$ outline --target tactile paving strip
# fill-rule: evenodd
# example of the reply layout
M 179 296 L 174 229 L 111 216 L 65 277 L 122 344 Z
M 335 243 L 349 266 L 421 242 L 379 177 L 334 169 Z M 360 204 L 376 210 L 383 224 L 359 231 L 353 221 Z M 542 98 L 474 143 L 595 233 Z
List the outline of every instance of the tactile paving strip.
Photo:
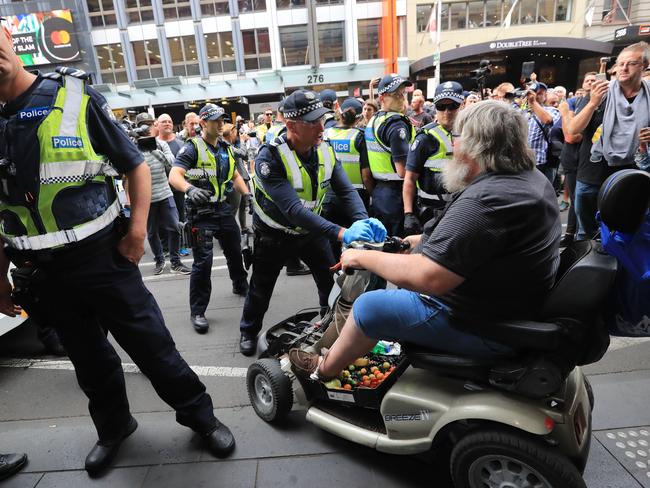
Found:
M 604 431 L 594 433 L 596 437 L 606 448 L 639 482 L 643 487 L 650 488 L 650 426 L 637 427 Z

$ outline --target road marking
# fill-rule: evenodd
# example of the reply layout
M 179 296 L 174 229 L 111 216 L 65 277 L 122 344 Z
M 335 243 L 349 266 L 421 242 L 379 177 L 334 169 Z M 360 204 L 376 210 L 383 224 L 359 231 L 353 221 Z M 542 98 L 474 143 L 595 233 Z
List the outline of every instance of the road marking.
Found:
M 52 360 L 30 359 L 9 359 L 0 361 L 0 368 L 40 369 L 47 370 L 55 370 L 74 371 L 74 367 L 71 361 L 67 360 Z M 235 367 L 205 366 L 189 366 L 198 376 L 211 377 L 226 377 L 235 378 L 246 377 L 247 368 Z M 141 373 L 138 367 L 132 363 L 121 363 L 125 373 Z
M 167 280 L 178 277 L 183 276 L 190 276 L 188 275 L 183 275 L 179 273 L 170 273 L 168 274 L 164 274 L 151 276 L 143 277 L 144 282 L 154 281 Z M 222 266 L 215 266 L 210 269 L 212 270 L 227 269 L 227 264 Z
M 155 265 L 155 261 L 151 261 L 153 262 L 143 262 L 139 263 L 140 268 L 141 267 L 152 267 Z M 184 264 L 189 264 L 193 263 L 193 258 L 185 258 L 180 261 Z M 225 256 L 221 255 L 217 255 L 212 258 L 216 260 L 221 260 L 225 259 Z

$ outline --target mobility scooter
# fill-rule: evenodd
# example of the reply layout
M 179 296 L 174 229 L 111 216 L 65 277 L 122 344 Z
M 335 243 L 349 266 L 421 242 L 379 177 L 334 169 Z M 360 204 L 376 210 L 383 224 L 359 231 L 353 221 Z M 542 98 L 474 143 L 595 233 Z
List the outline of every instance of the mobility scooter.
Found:
M 260 339 L 260 358 L 248 368 L 247 390 L 256 415 L 268 422 L 280 422 L 297 403 L 306 409 L 306 420 L 339 437 L 389 454 L 407 455 L 425 453 L 450 446 L 450 475 L 457 488 L 585 488 L 582 476 L 589 452 L 591 435 L 591 412 L 595 403 L 591 386 L 579 367 L 600 360 L 610 343 L 603 315 L 617 269 L 616 259 L 604 253 L 598 242 L 588 239 L 574 243 L 562 251 L 556 281 L 540 313 L 529 320 L 486 322 L 481 329 L 484 338 L 512 347 L 516 354 L 503 359 L 477 359 L 433 350 L 406 343 L 395 345 L 388 351 L 378 347 L 350 369 L 376 364 L 374 371 L 389 371 L 380 383 L 357 383 L 344 371 L 339 382 L 325 384 L 296 376 L 286 355 L 289 349 L 298 347 L 315 352 L 334 343 L 355 298 L 365 291 L 385 286 L 385 281 L 362 269 L 350 275 L 338 271 L 330 298 L 330 312 L 318 322 L 316 309 L 302 311 L 270 328 Z M 402 241 L 392 238 L 381 244 L 353 243 L 358 248 L 398 252 Z M 617 229 L 617 216 L 630 214 L 629 210 L 622 213 L 610 211 L 609 229 Z M 634 186 L 630 179 L 618 184 Z M 616 202 L 609 198 L 607 203 L 614 208 Z M 647 188 L 646 211 L 650 194 Z M 459 320 L 453 326 L 464 327 Z

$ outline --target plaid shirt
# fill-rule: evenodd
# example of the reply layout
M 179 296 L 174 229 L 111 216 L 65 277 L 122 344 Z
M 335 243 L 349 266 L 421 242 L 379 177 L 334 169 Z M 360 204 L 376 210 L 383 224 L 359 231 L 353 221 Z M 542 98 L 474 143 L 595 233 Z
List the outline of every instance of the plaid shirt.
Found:
M 547 160 L 547 154 L 548 143 L 547 138 L 539 125 L 543 125 L 532 110 L 527 113 L 528 121 L 528 142 L 530 147 L 535 153 L 536 164 L 539 165 L 546 164 Z M 561 116 L 560 111 L 552 107 L 544 107 L 545 111 L 549 113 L 552 116 L 553 122 L 545 127 L 549 136 L 552 127 L 561 120 Z

